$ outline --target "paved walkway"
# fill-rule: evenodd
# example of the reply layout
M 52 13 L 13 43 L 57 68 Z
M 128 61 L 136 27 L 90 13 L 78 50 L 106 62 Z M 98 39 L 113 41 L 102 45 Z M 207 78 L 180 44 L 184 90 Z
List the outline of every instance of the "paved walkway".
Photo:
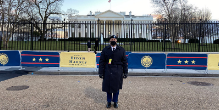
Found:
M 0 67 L 0 71 L 24 71 L 35 74 L 48 75 L 97 75 L 98 73 L 98 68 L 80 68 L 62 67 L 23 67 L 21 68 L 20 66 L 14 67 L 10 67 Z M 129 75 L 133 75 L 134 76 L 138 75 L 143 76 L 171 76 L 175 75 L 186 76 L 191 76 L 204 75 L 210 76 L 219 77 L 219 70 L 207 70 L 209 71 L 203 70 L 197 70 L 179 69 L 166 69 L 168 70 L 162 69 L 129 69 Z
M 98 76 L 75 76 L 49 75 L 25 75 L 6 80 L 0 82 L 0 110 L 4 110 L 8 109 L 11 110 L 15 109 L 22 110 L 26 109 L 37 110 L 65 109 L 68 110 L 101 110 L 105 109 L 106 99 L 106 93 L 102 92 L 101 89 L 102 79 L 98 78 Z M 141 77 L 131 76 L 124 80 L 123 88 L 120 92 L 119 99 L 119 110 L 137 110 L 141 109 L 150 110 L 167 110 L 171 109 L 180 110 L 191 110 L 189 109 L 199 110 L 203 109 L 208 110 L 214 110 L 219 108 L 218 100 L 219 98 L 219 78 L 212 78 L 204 77 L 200 78 L 180 77 Z M 16 91 L 11 91 L 6 89 L 13 86 L 13 87 L 20 86 L 29 86 L 29 88 L 24 90 Z M 196 83 L 199 84 L 211 83 L 209 86 L 198 86 L 189 84 L 190 81 L 204 82 L 206 83 Z M 111 108 L 112 110 L 115 108 Z

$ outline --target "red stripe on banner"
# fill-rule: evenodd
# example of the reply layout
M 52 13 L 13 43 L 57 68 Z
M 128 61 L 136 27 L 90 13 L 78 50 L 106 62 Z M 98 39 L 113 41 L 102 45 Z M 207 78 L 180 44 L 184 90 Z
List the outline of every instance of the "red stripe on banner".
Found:
M 168 66 L 173 66 L 186 67 L 208 67 L 204 65 L 165 65 Z
M 166 57 L 169 58 L 206 58 L 207 60 L 207 57 Z
M 127 54 L 126 56 L 128 56 Z
M 21 62 L 21 64 L 60 64 L 58 63 L 39 63 L 27 62 Z
M 39 55 L 27 54 L 21 54 L 21 56 L 46 56 L 55 57 L 59 57 L 59 55 Z
M 99 57 L 101 56 L 97 56 L 95 57 Z

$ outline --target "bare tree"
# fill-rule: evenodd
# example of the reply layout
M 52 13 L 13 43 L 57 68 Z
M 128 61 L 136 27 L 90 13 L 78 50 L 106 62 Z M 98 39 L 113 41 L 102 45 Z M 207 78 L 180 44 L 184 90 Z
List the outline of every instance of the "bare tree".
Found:
M 74 16 L 79 14 L 79 11 L 75 9 L 69 8 L 71 9 L 66 9 L 68 10 L 64 13 L 67 15 L 69 21 L 74 21 L 74 19 L 72 19 Z
M 60 7 L 62 4 L 63 0 L 26 0 L 27 4 L 30 7 L 27 9 L 29 20 L 33 20 L 31 21 L 34 22 L 34 26 L 39 32 L 41 36 L 41 40 L 43 41 L 45 36 L 46 35 L 48 30 L 45 28 L 47 28 L 47 24 L 46 24 L 48 21 L 50 16 L 62 14 L 60 10 L 61 10 L 61 7 Z M 42 22 L 42 27 L 41 29 L 41 25 L 38 23 L 41 22 Z
M 190 22 L 194 22 L 201 23 L 199 22 L 206 23 L 210 20 L 210 18 L 211 14 L 209 10 L 204 10 L 206 11 L 200 10 L 198 8 L 191 5 L 189 5 L 187 0 L 151 0 L 152 4 L 154 4 L 156 11 L 154 11 L 158 14 L 162 15 L 162 17 L 158 18 L 157 22 L 161 22 L 172 23 L 166 26 L 166 30 L 170 37 L 172 41 L 172 48 L 176 47 L 175 46 L 175 39 L 182 36 L 184 37 L 184 43 L 186 40 L 186 38 L 188 38 L 192 36 L 195 38 L 200 35 L 200 32 L 198 36 L 197 29 L 201 28 L 202 32 L 201 38 L 202 37 L 204 37 L 203 33 L 207 30 L 204 29 L 204 25 L 198 25 L 200 26 L 195 25 L 191 26 L 186 24 Z M 164 29 L 165 24 L 162 28 L 162 25 L 160 28 Z M 185 26 L 180 26 L 179 23 L 180 23 Z M 201 21 L 198 20 L 202 19 L 201 20 Z
M 1 12 L 2 28 L 1 26 L 2 34 L 3 48 L 7 49 L 8 47 L 8 43 L 10 38 L 13 37 L 14 32 L 17 30 L 18 30 L 18 24 L 16 23 L 10 23 L 13 22 L 18 22 L 23 19 L 24 9 L 26 8 L 24 4 L 25 0 L 5 0 L 0 3 L 2 3 L 1 6 L 2 11 Z M 6 31 L 8 31 L 8 35 L 6 37 Z
M 161 19 L 157 21 L 165 21 L 165 23 L 175 23 L 179 21 L 180 20 L 179 17 L 179 13 L 180 9 L 179 8 L 179 4 L 180 0 L 151 0 L 151 1 L 155 8 L 155 12 L 158 14 L 162 15 Z M 179 35 L 177 35 L 177 31 L 176 29 L 178 25 L 176 24 L 171 24 L 173 25 L 169 25 L 164 27 L 167 31 L 164 36 L 165 36 L 163 41 L 165 41 L 166 36 L 167 38 L 167 34 L 168 32 L 172 41 L 172 48 L 176 47 L 175 46 L 175 37 Z

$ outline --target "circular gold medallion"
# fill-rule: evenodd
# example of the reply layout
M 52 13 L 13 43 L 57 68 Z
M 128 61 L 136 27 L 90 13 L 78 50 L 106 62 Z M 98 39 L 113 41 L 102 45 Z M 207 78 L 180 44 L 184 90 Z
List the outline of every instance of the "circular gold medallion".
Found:
M 7 55 L 3 53 L 1 53 L 0 56 L 0 63 L 3 65 L 7 64 L 9 60 Z
M 141 62 L 142 66 L 146 67 L 150 67 L 152 65 L 153 61 L 153 59 L 149 56 L 145 56 L 141 58 Z

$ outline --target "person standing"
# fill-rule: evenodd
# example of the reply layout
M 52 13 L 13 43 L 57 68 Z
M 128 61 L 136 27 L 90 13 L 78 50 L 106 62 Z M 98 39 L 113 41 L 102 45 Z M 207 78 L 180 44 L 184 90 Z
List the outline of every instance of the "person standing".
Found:
M 98 52 L 96 52 L 99 46 L 99 40 L 97 38 L 95 41 L 95 48 L 94 46 L 95 50 L 94 53 L 96 54 Z
M 91 43 L 89 39 L 87 43 L 88 48 L 88 52 L 92 51 L 91 50 Z
M 118 32 L 116 35 L 117 38 L 119 38 Z
M 122 47 L 117 45 L 117 37 L 114 35 L 113 34 L 110 38 L 110 45 L 105 47 L 102 51 L 101 54 L 99 62 L 99 77 L 102 78 L 103 78 L 102 89 L 103 92 L 107 92 L 107 103 L 106 107 L 109 108 L 111 107 L 111 101 L 115 102 L 114 103 L 114 108 L 118 108 L 118 101 L 119 89 L 122 89 L 123 82 L 123 78 L 127 78 L 128 71 L 126 55 L 125 49 Z

